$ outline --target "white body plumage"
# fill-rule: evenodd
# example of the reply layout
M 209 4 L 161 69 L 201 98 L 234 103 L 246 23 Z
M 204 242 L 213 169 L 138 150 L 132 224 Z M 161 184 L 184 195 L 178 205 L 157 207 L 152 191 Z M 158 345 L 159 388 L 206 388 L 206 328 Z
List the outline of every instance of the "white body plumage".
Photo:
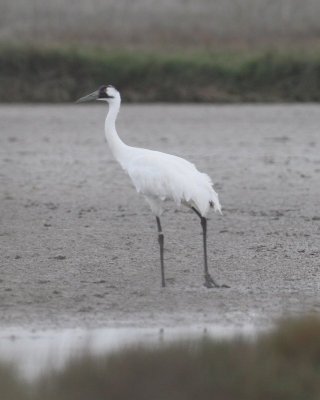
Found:
M 121 98 L 119 93 L 113 86 L 101 86 L 98 90 L 78 100 L 80 102 L 99 100 L 108 101 L 109 109 L 105 122 L 105 136 L 113 155 L 130 177 L 137 191 L 144 196 L 156 217 L 160 250 L 161 278 L 162 286 L 165 287 L 164 259 L 164 237 L 159 216 L 163 213 L 163 204 L 165 200 L 173 200 L 178 207 L 182 204 L 189 206 L 200 218 L 203 234 L 204 267 L 205 287 L 210 288 L 229 287 L 225 285 L 218 285 L 210 275 L 208 269 L 206 240 L 207 236 L 207 221 L 206 216 L 210 207 L 221 213 L 221 208 L 217 194 L 214 190 L 211 179 L 207 174 L 199 172 L 195 166 L 186 160 L 176 156 L 160 152 L 129 146 L 122 142 L 117 133 L 115 123 L 120 108 Z
M 156 151 L 128 146 L 122 142 L 117 133 L 115 126 L 115 121 L 120 108 L 121 99 L 118 91 L 112 87 L 108 87 L 108 92 L 113 98 L 108 100 L 109 104 L 109 111 L 105 123 L 105 135 L 113 155 L 130 177 L 138 193 L 142 194 L 145 198 L 150 206 L 152 211 L 156 216 L 160 216 L 163 211 L 163 202 L 166 200 L 173 200 L 178 207 L 182 204 L 196 208 L 202 216 L 206 216 L 210 207 L 213 206 L 216 211 L 221 212 L 221 206 L 219 202 L 218 196 L 213 187 L 212 181 L 207 174 L 199 172 L 193 164 L 182 158 L 172 155 Z

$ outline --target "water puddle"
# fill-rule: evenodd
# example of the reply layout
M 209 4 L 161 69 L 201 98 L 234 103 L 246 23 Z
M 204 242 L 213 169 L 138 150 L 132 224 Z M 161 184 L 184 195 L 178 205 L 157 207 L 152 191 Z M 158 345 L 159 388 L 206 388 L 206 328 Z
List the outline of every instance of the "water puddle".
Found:
M 200 338 L 205 336 L 218 338 L 227 337 L 231 338 L 237 335 L 254 337 L 257 332 L 257 327 L 252 324 L 241 328 L 216 326 L 199 326 L 167 328 L 103 328 L 88 330 L 78 328 L 74 329 L 29 331 L 21 329 L 11 328 L 2 329 L 0 333 L 0 360 L 14 364 L 22 375 L 29 380 L 33 380 L 49 369 L 60 369 L 73 356 L 78 355 L 85 351 L 89 351 L 93 355 L 103 354 L 136 344 L 151 345 L 165 343 L 176 340 Z

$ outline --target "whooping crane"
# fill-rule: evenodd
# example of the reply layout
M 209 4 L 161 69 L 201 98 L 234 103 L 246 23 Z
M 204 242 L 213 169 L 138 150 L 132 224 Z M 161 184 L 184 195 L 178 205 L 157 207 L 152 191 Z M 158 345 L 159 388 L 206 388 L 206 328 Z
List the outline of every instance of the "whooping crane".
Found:
M 120 94 L 112 85 L 106 86 L 104 85 L 94 92 L 79 99 L 77 103 L 97 100 L 106 101 L 109 105 L 109 110 L 105 122 L 105 135 L 113 156 L 130 177 L 138 193 L 143 195 L 156 218 L 160 251 L 161 277 L 162 287 L 165 287 L 165 278 L 163 252 L 164 248 L 164 236 L 161 225 L 160 218 L 163 211 L 163 201 L 172 200 L 179 206 L 183 204 L 191 208 L 200 218 L 203 234 L 204 269 L 205 287 L 210 288 L 229 287 L 225 285 L 218 285 L 209 273 L 207 259 L 207 221 L 206 216 L 211 206 L 214 210 L 221 213 L 221 208 L 217 194 L 214 190 L 211 179 L 207 174 L 199 172 L 193 164 L 182 158 L 172 155 L 156 151 L 128 146 L 120 139 L 116 131 L 115 122 L 120 108 L 121 100 Z

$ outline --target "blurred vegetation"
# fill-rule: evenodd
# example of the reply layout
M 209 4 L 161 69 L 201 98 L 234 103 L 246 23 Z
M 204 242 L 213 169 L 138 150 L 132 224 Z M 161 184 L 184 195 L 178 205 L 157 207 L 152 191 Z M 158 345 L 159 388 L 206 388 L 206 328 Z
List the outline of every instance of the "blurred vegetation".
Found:
M 195 48 L 210 49 L 218 47 L 223 48 L 259 48 L 266 46 L 278 47 L 297 46 L 298 42 L 303 47 L 310 46 L 319 48 L 320 10 L 319 0 L 190 0 L 89 0 L 0 0 L 0 42 L 44 44 L 53 43 L 63 45 L 67 43 L 105 46 L 115 48 L 131 47 L 158 50 L 172 48 Z
M 138 347 L 109 355 L 94 356 L 84 355 L 73 359 L 60 372 L 48 372 L 34 383 L 25 383 L 17 378 L 13 370 L 2 366 L 0 370 L 0 399 L 5 400 L 86 400 L 90 399 L 135 400 L 153 399 L 180 400 L 196 399 L 237 400 L 241 399 L 248 400 L 315 400 L 320 398 L 320 318 L 309 317 L 305 319 L 282 322 L 275 331 L 259 336 L 256 340 L 240 338 L 229 340 L 217 340 L 206 338 L 194 341 L 157 346 L 152 348 Z
M 120 52 L 97 49 L 80 50 L 76 48 L 42 48 L 11 46 L 1 45 L 0 50 L 0 102 L 71 102 L 83 95 L 94 90 L 101 84 L 113 84 L 122 92 L 123 100 L 131 102 L 165 101 L 178 102 L 246 102 L 299 101 L 320 101 L 320 54 L 271 52 L 231 52 L 227 53 L 217 52 L 206 53 L 198 52 L 168 54 L 124 51 Z
M 41 102 L 69 102 L 105 83 L 112 83 L 120 89 L 125 101 L 219 102 L 262 101 L 319 101 L 320 94 L 320 0 L 199 0 L 195 1 L 189 0 L 90 0 L 0 0 L 0 102 L 26 101 Z

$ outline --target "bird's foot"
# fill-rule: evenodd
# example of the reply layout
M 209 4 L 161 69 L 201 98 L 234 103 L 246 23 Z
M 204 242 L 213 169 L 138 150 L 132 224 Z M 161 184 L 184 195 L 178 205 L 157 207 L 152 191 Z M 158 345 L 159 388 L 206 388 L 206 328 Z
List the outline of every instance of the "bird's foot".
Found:
M 205 281 L 204 286 L 208 288 L 230 288 L 230 286 L 223 284 L 221 285 L 217 284 L 211 276 L 210 274 L 205 274 Z

